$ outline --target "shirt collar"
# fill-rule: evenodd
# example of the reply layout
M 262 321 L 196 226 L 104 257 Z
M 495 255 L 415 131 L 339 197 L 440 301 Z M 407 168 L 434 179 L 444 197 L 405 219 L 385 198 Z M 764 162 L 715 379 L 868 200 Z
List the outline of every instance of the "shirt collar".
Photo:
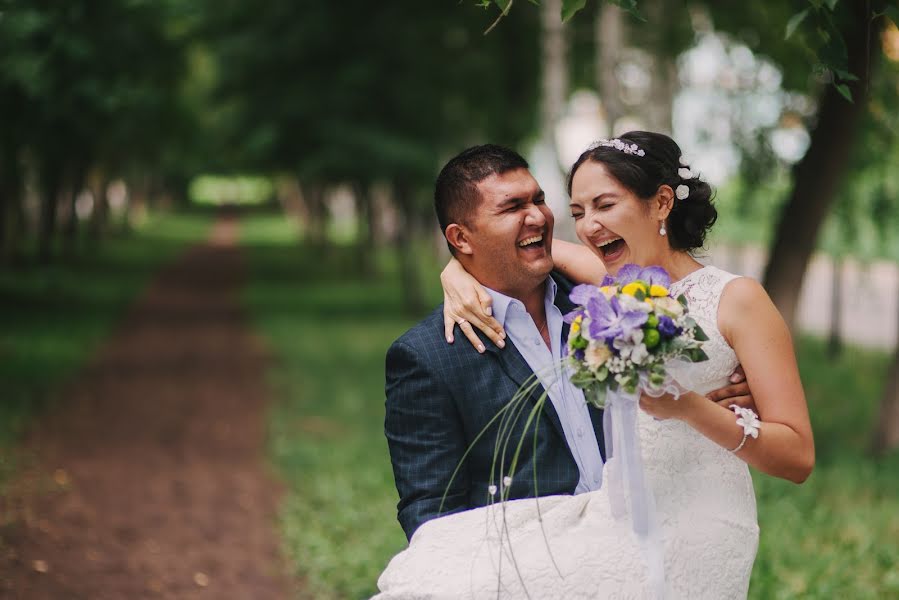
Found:
M 489 288 L 485 287 L 486 291 L 491 297 L 493 302 L 492 306 L 493 316 L 500 324 L 505 327 L 505 323 L 509 308 L 513 303 L 519 306 L 523 309 L 523 303 L 516 299 Z M 550 306 L 554 303 L 557 292 L 557 284 L 551 277 L 547 277 L 546 281 L 544 301 L 544 306 Z

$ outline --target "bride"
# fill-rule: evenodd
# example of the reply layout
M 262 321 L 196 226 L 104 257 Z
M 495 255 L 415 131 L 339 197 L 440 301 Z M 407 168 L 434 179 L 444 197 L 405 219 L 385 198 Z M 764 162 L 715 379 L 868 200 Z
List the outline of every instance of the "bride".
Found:
M 665 135 L 638 131 L 600 142 L 583 153 L 570 170 L 568 188 L 577 235 L 583 246 L 555 242 L 555 265 L 576 282 L 596 282 L 606 272 L 614 276 L 624 264 L 661 265 L 671 276 L 670 293 L 687 297 L 691 312 L 710 339 L 704 347 L 709 359 L 676 372 L 679 384 L 690 391 L 678 398 L 641 396 L 637 422 L 646 482 L 655 503 L 655 516 L 659 526 L 666 598 L 745 599 L 758 542 L 755 498 L 748 466 L 801 484 L 815 465 L 812 432 L 788 328 L 760 284 L 696 262 L 690 251 L 703 246 L 706 231 L 715 220 L 710 188 L 681 163 L 680 147 Z M 644 558 L 646 551 L 626 520 L 612 516 L 607 485 L 592 493 L 508 501 L 428 521 L 415 532 L 407 549 L 394 557 L 378 581 L 378 600 L 432 598 L 651 598 L 656 596 Z M 755 437 L 732 410 L 709 401 L 702 394 L 723 384 L 739 363 L 744 369 L 762 423 Z M 462 308 L 487 295 L 457 264 L 444 279 L 449 299 L 447 311 L 453 321 L 464 318 L 495 335 L 499 324 L 485 312 Z M 619 467 L 613 454 L 604 467 L 607 473 Z

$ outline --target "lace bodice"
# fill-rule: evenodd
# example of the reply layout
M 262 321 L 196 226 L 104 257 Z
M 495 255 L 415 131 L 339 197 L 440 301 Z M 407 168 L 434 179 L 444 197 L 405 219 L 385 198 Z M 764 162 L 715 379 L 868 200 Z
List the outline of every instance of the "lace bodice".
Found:
M 679 382 L 685 387 L 700 393 L 705 393 L 724 385 L 738 364 L 736 355 L 718 328 L 718 309 L 724 289 L 728 283 L 738 277 L 713 266 L 705 266 L 671 285 L 669 289 L 674 297 L 685 294 L 690 312 L 710 339 L 703 345 L 709 360 L 679 370 Z

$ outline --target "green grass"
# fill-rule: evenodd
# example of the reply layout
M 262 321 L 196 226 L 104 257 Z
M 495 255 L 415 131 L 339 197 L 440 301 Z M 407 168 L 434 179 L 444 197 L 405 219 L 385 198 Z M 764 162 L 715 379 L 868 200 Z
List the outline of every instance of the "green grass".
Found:
M 353 275 L 351 255 L 343 248 L 324 254 L 299 246 L 295 232 L 281 219 L 273 216 L 248 219 L 243 234 L 250 251 L 252 279 L 246 296 L 256 321 L 278 359 L 270 375 L 277 402 L 270 419 L 271 451 L 289 490 L 280 515 L 285 543 L 298 575 L 315 598 L 362 598 L 374 593 L 377 576 L 392 555 L 406 545 L 395 516 L 396 495 L 383 430 L 384 355 L 389 344 L 413 322 L 400 313 L 400 290 L 388 260 L 381 261 L 386 275 L 379 281 L 366 283 Z M 898 455 L 877 464 L 866 453 L 887 363 L 885 354 L 848 349 L 840 361 L 830 362 L 820 341 L 803 340 L 798 351 L 815 430 L 818 462 L 814 474 L 801 486 L 755 474 L 762 538 L 751 587 L 750 598 L 899 598 L 899 461 Z M 432 300 L 440 299 L 434 270 Z
M 297 243 L 294 230 L 278 216 L 256 217 L 247 221 L 241 235 L 250 252 L 251 282 L 246 297 L 257 325 L 278 357 L 270 381 L 278 399 L 270 420 L 271 452 L 289 491 L 280 515 L 286 548 L 311 595 L 316 598 L 360 598 L 372 595 L 377 576 L 388 558 L 405 546 L 405 538 L 395 518 L 397 497 L 383 431 L 384 403 L 384 356 L 390 343 L 414 321 L 402 315 L 400 290 L 387 261 L 380 261 L 387 274 L 378 282 L 364 282 L 353 276 L 354 262 L 348 249 L 335 249 L 329 253 L 313 252 Z
M 13 467 L 8 450 L 30 417 L 47 404 L 62 382 L 82 366 L 157 268 L 188 243 L 205 237 L 210 220 L 205 214 L 160 214 L 129 236 L 108 238 L 94 251 L 84 250 L 75 257 L 60 258 L 55 264 L 44 266 L 31 265 L 0 270 L 0 440 L 0 486 Z
M 759 599 L 798 598 L 830 598 L 875 599 L 899 597 L 899 467 L 899 453 L 880 461 L 873 461 L 867 454 L 888 361 L 885 354 L 849 348 L 835 363 L 826 356 L 824 342 L 806 339 L 799 344 L 799 361 L 815 433 L 817 464 L 812 476 L 801 486 L 756 473 L 754 479 L 758 500 L 761 541 L 752 581 L 750 597 Z

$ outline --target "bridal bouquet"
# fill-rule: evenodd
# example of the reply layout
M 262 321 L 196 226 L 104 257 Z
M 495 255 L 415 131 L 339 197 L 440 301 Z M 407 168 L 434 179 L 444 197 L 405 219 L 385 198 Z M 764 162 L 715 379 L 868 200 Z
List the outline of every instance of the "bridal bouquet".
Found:
M 653 395 L 661 395 L 671 381 L 666 368 L 672 361 L 697 362 L 708 360 L 701 346 L 708 338 L 689 313 L 686 298 L 682 295 L 675 299 L 669 294 L 670 277 L 663 268 L 655 266 L 641 268 L 630 263 L 620 269 L 616 278 L 606 276 L 600 286 L 578 285 L 571 291 L 570 300 L 580 306 L 564 318 L 571 325 L 566 347 L 567 359 L 572 369 L 572 383 L 583 389 L 587 400 L 600 408 L 605 408 L 608 393 L 622 391 L 633 395 L 641 388 Z

